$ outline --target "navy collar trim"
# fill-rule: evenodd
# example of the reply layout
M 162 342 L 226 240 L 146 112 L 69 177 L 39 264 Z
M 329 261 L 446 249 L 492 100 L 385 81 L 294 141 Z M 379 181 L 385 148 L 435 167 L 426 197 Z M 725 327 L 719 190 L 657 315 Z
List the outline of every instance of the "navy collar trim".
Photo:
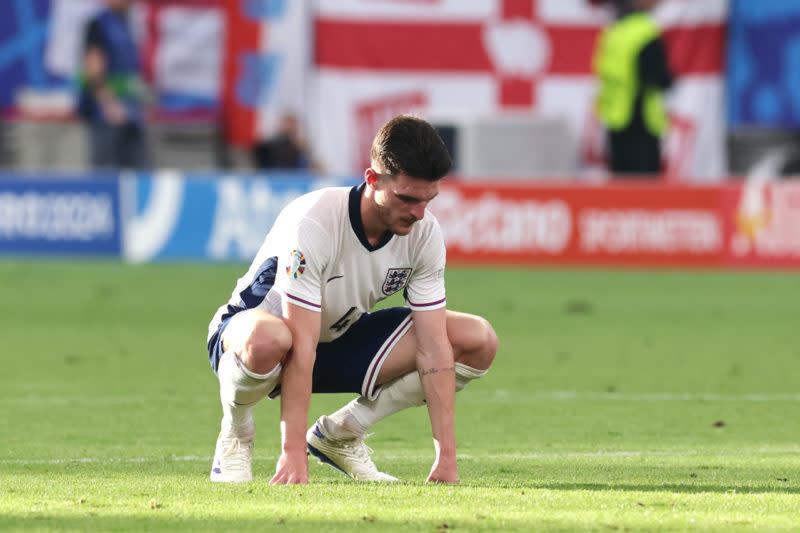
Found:
M 367 183 L 363 183 L 358 186 L 354 186 L 349 193 L 349 215 L 351 226 L 355 234 L 363 246 L 369 251 L 375 251 L 381 248 L 387 244 L 393 236 L 391 232 L 387 230 L 375 246 L 371 245 L 368 240 L 366 235 L 361 216 L 360 209 L 361 198 Z

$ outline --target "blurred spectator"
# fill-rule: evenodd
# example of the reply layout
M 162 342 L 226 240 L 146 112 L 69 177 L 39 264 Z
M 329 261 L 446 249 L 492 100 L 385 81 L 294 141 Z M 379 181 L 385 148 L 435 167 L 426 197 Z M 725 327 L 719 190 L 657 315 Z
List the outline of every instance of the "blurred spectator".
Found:
M 256 144 L 252 149 L 253 164 L 256 168 L 263 169 L 277 168 L 290 169 L 313 169 L 315 166 L 312 160 L 306 137 L 302 133 L 299 121 L 296 115 L 291 112 L 284 112 L 280 119 L 278 130 L 275 135 Z
M 611 173 L 652 177 L 661 172 L 661 139 L 669 124 L 663 100 L 663 91 L 671 86 L 672 78 L 668 66 L 666 50 L 656 23 L 647 12 L 657 4 L 660 0 L 590 0 L 595 4 L 609 3 L 616 11 L 616 20 L 603 30 L 596 45 L 593 66 L 599 80 L 599 93 L 596 105 L 598 116 L 607 128 L 607 154 Z
M 86 35 L 81 84 L 79 111 L 89 127 L 92 165 L 96 167 L 107 168 L 144 168 L 150 166 L 146 143 L 143 107 L 144 86 L 140 73 L 139 53 L 128 18 L 130 7 L 139 0 L 105 0 L 107 5 L 90 21 Z
M 7 166 L 10 166 L 6 156 L 7 156 L 6 149 L 7 151 L 6 140 L 6 128 L 4 118 L 0 112 L 0 169 L 1 169 Z

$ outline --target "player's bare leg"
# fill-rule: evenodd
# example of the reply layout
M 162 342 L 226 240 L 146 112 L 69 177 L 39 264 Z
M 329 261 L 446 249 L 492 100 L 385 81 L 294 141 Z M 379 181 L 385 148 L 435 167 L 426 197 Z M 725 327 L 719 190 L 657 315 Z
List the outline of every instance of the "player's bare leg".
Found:
M 322 417 L 308 430 L 307 437 L 310 447 L 317 449 L 331 440 L 345 442 L 349 448 L 361 446 L 369 428 L 384 418 L 409 407 L 419 406 L 425 404 L 425 396 L 416 366 L 416 338 L 413 325 L 394 348 L 380 370 L 378 384 L 383 386 L 375 401 L 359 397 L 331 415 Z M 485 376 L 494 359 L 498 343 L 496 334 L 488 321 L 476 315 L 447 311 L 447 334 L 454 351 L 456 382 L 456 391 L 460 391 L 472 380 Z M 337 457 L 335 449 L 330 449 L 328 454 L 315 454 L 325 462 L 354 477 L 350 471 L 357 469 L 377 473 L 374 480 L 387 480 L 381 478 L 388 475 L 379 472 L 367 455 L 359 454 L 357 458 L 351 459 L 344 452 Z M 334 442 L 330 447 L 335 448 L 338 443 Z
M 224 353 L 219 362 L 218 373 L 220 384 L 220 393 L 223 415 L 210 477 L 211 481 L 234 482 L 250 481 L 252 477 L 251 462 L 255 431 L 252 414 L 253 406 L 273 391 L 280 382 L 282 361 L 291 346 L 291 334 L 281 319 L 258 309 L 252 309 L 238 313 L 233 317 L 223 333 L 222 338 Z

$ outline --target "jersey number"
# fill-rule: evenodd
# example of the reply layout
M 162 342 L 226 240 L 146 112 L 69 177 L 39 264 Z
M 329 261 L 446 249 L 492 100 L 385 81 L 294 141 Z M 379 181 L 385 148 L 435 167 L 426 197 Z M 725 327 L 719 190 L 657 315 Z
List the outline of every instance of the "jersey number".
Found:
M 330 326 L 331 329 L 335 329 L 338 333 L 339 332 L 347 327 L 351 320 L 349 317 L 357 308 L 353 306 L 340 318 L 336 322 Z

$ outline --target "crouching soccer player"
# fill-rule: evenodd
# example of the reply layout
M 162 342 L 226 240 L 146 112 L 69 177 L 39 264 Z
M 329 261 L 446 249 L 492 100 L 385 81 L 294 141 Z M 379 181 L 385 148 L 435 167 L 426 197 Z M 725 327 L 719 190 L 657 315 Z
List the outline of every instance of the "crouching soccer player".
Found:
M 282 451 L 271 484 L 308 483 L 308 452 L 358 481 L 396 481 L 395 477 L 378 471 L 364 442 L 368 429 L 380 420 L 403 409 L 426 403 L 434 437 L 435 457 L 428 481 L 458 483 L 454 421 L 454 393 L 487 373 L 497 350 L 497 338 L 490 324 L 482 317 L 446 310 L 444 274 L 445 248 L 440 226 L 425 207 L 439 192 L 439 180 L 449 172 L 452 162 L 441 139 L 430 124 L 412 116 L 399 116 L 386 123 L 376 135 L 371 150 L 371 165 L 361 186 L 328 188 L 312 192 L 293 201 L 280 213 L 246 274 L 240 278 L 228 303 L 220 307 L 209 325 L 208 345 L 211 365 L 219 377 L 223 416 L 211 471 L 211 481 L 240 482 L 252 480 L 251 461 L 254 439 L 253 406 L 267 396 L 281 398 Z M 311 393 L 355 392 L 361 395 L 329 416 L 322 416 L 306 431 Z M 377 302 L 403 289 L 408 306 L 368 312 Z

